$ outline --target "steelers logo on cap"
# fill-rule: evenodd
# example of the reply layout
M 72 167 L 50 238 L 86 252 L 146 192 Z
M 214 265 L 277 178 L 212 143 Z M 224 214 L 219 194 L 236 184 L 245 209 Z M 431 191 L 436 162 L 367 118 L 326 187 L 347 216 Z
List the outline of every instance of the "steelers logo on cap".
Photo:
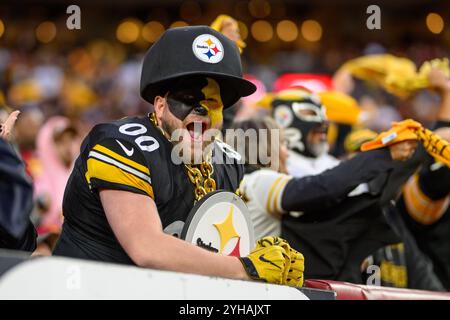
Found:
M 209 63 L 216 63 L 220 62 L 223 58 L 224 54 L 224 50 L 222 44 L 217 38 L 212 35 L 208 34 L 202 34 L 195 38 L 192 45 L 193 52 L 198 59 L 204 62 Z

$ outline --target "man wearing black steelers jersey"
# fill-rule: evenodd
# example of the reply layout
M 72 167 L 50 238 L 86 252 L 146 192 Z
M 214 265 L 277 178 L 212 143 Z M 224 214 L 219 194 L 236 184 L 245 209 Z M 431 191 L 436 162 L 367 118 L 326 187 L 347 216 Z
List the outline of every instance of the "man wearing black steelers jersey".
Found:
M 152 46 L 144 58 L 141 79 L 141 96 L 153 105 L 154 111 L 149 116 L 129 118 L 95 126 L 85 139 L 66 188 L 63 204 L 64 221 L 63 230 L 53 254 L 77 258 L 136 265 L 144 267 L 241 279 L 253 279 L 276 283 L 300 286 L 303 282 L 303 256 L 291 248 L 284 240 L 277 238 L 262 239 L 248 256 L 239 258 L 212 253 L 177 238 L 195 201 L 203 193 L 220 189 L 235 192 L 243 175 L 242 166 L 233 158 L 237 155 L 222 142 L 214 142 L 209 159 L 196 162 L 190 155 L 186 164 L 186 153 L 194 154 L 205 149 L 204 132 L 210 128 L 221 129 L 223 109 L 231 106 L 241 98 L 255 92 L 254 85 L 243 79 L 239 52 L 234 43 L 209 27 L 199 26 L 170 29 Z M 174 148 L 185 145 L 182 164 L 174 160 L 172 152 Z M 181 139 L 173 141 L 175 131 L 181 131 Z M 201 172 L 201 177 L 192 180 L 192 172 Z

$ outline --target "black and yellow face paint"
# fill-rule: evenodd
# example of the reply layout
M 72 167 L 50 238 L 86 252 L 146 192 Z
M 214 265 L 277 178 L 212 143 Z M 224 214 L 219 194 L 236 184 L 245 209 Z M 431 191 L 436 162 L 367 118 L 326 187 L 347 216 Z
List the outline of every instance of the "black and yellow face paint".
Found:
M 186 78 L 182 79 L 174 85 L 172 90 L 168 94 L 167 98 L 170 111 L 179 119 L 183 121 L 191 112 L 198 115 L 205 116 L 209 116 L 211 123 L 211 127 L 215 127 L 221 123 L 223 118 L 223 104 L 220 93 L 220 86 L 214 79 L 208 78 L 198 78 Z
M 220 94 L 220 88 L 217 82 L 211 78 L 207 78 L 208 84 L 201 90 L 205 98 L 205 99 L 199 102 L 201 106 L 207 109 L 211 122 L 211 127 L 215 127 L 222 123 L 223 117 L 223 103 Z

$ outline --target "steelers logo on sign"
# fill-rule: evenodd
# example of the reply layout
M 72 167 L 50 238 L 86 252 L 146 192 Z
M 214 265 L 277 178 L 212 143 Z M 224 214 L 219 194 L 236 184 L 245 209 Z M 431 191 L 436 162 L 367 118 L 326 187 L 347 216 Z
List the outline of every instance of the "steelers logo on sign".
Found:
M 196 57 L 200 60 L 207 63 L 216 63 L 220 62 L 223 58 L 224 54 L 224 50 L 222 45 L 220 41 L 215 37 L 211 35 L 207 34 L 202 34 L 195 38 L 192 45 L 193 52 Z
M 220 190 L 207 195 L 198 202 L 191 211 L 181 233 L 181 238 L 191 243 L 210 251 L 230 256 L 247 256 L 254 247 L 254 232 L 248 209 L 243 201 L 234 193 Z

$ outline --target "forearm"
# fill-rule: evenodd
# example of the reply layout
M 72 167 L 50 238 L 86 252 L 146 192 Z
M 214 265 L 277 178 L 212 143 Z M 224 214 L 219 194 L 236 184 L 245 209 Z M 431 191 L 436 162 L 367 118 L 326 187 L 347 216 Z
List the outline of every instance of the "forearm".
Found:
M 169 235 L 162 233 L 152 239 L 144 240 L 143 238 L 142 248 L 147 248 L 140 255 L 138 259 L 137 264 L 142 267 L 181 272 L 198 274 L 236 279 L 247 279 L 247 276 L 239 259 L 235 257 L 226 256 L 208 251 Z
M 371 180 L 381 173 L 393 168 L 393 163 L 388 150 L 383 149 L 362 153 L 353 158 L 342 163 L 336 167 L 328 170 L 319 175 L 292 179 L 286 186 L 282 200 L 282 208 L 287 211 L 306 211 L 304 210 L 323 208 L 335 204 L 345 197 L 348 193 L 360 184 Z
M 150 197 L 125 191 L 111 190 L 101 190 L 100 195 L 103 206 L 110 225 L 122 247 L 135 264 L 142 267 L 173 271 L 231 278 L 236 279 L 246 279 L 246 273 L 239 259 L 210 252 L 170 235 L 164 233 L 155 203 Z

